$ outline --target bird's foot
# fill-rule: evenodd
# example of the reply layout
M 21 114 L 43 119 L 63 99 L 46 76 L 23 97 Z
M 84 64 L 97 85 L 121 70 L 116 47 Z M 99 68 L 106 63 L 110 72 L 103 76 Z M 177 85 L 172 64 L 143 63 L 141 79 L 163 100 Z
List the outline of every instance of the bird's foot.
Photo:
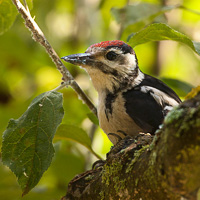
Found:
M 109 158 L 109 157 L 118 153 L 129 146 L 131 144 L 134 142 L 134 138 L 130 136 L 125 136 L 123 139 L 119 140 L 118 141 L 115 145 L 111 147 L 111 150 L 107 153 L 106 157 Z
M 103 167 L 106 162 L 105 160 L 98 160 L 94 162 L 92 166 L 92 168 L 93 170 L 98 168 Z

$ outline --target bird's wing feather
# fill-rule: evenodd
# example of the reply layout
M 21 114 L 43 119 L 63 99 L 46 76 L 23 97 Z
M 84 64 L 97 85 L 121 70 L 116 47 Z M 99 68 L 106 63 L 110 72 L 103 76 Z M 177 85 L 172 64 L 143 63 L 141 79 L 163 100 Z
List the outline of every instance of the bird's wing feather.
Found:
M 164 118 L 164 115 L 162 106 L 157 103 L 153 96 L 149 93 L 145 93 L 140 90 L 131 89 L 123 93 L 123 96 L 125 100 L 125 105 L 127 114 L 133 119 L 138 126 L 139 126 L 146 132 L 154 133 L 155 131 L 162 122 Z
M 180 99 L 174 91 L 161 81 L 155 78 L 145 74 L 144 78 L 139 85 L 135 86 L 134 88 L 123 93 L 124 98 L 126 103 L 125 104 L 126 110 L 130 117 L 145 131 L 154 132 L 163 121 L 164 118 L 168 111 L 172 109 L 174 105 L 175 106 L 182 102 L 181 101 Z
M 139 87 L 143 86 L 147 86 L 152 87 L 158 89 L 158 90 L 163 92 L 176 101 L 178 102 L 176 103 L 181 103 L 181 101 L 177 94 L 169 87 L 164 83 L 160 80 L 154 77 L 150 76 L 146 74 L 145 75 L 143 81 L 138 85 Z

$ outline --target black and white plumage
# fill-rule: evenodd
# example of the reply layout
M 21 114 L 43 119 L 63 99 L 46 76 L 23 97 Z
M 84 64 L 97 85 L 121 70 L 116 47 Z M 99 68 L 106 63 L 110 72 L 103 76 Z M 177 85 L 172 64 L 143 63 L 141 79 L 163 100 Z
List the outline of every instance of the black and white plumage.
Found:
M 63 57 L 64 60 L 73 64 L 81 65 L 87 71 L 90 76 L 94 86 L 98 93 L 98 115 L 100 126 L 108 136 L 112 143 L 116 144 L 119 138 L 123 138 L 127 135 L 135 136 L 140 132 L 149 133 L 154 134 L 155 131 L 163 121 L 164 118 L 169 110 L 178 105 L 181 101 L 174 91 L 161 81 L 151 76 L 142 73 L 138 66 L 137 58 L 134 51 L 130 45 L 118 40 L 108 41 L 95 44 L 91 46 L 82 54 L 75 54 Z

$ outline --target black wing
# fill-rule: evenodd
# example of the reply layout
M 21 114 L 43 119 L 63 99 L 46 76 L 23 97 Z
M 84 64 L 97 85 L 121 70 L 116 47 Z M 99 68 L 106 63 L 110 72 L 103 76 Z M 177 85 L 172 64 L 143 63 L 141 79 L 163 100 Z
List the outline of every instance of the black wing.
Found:
M 154 133 L 155 131 L 158 127 L 163 121 L 164 117 L 163 111 L 163 107 L 157 103 L 155 99 L 152 97 L 150 93 L 144 93 L 139 90 L 140 89 L 136 90 L 134 87 L 133 89 L 129 90 L 128 91 L 123 93 L 123 96 L 125 100 L 125 103 L 126 111 L 130 117 L 134 120 L 137 125 L 142 128 L 144 132 Z
M 125 103 L 126 111 L 129 115 L 135 122 L 138 126 L 139 126 L 146 132 L 148 132 L 153 133 L 163 121 L 164 118 L 167 112 L 165 109 L 165 106 L 170 106 L 167 102 L 163 102 L 164 99 L 162 99 L 162 105 L 161 105 L 157 102 L 153 96 L 154 91 L 149 90 L 146 94 L 145 92 L 141 92 L 141 87 L 143 86 L 147 86 L 158 89 L 160 91 L 161 91 L 179 103 L 181 103 L 180 99 L 174 91 L 161 81 L 155 78 L 145 74 L 145 76 L 141 83 L 132 89 L 127 91 L 123 93 L 123 97 L 125 98 Z

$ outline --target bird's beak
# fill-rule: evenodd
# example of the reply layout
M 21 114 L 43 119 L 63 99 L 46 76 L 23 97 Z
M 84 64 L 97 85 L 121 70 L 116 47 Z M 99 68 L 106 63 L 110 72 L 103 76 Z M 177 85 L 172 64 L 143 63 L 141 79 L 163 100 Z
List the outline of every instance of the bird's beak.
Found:
M 82 53 L 78 54 L 74 54 L 60 58 L 67 62 L 72 63 L 70 64 L 80 65 L 84 67 L 84 66 L 89 65 L 90 65 L 94 57 L 91 53 Z

